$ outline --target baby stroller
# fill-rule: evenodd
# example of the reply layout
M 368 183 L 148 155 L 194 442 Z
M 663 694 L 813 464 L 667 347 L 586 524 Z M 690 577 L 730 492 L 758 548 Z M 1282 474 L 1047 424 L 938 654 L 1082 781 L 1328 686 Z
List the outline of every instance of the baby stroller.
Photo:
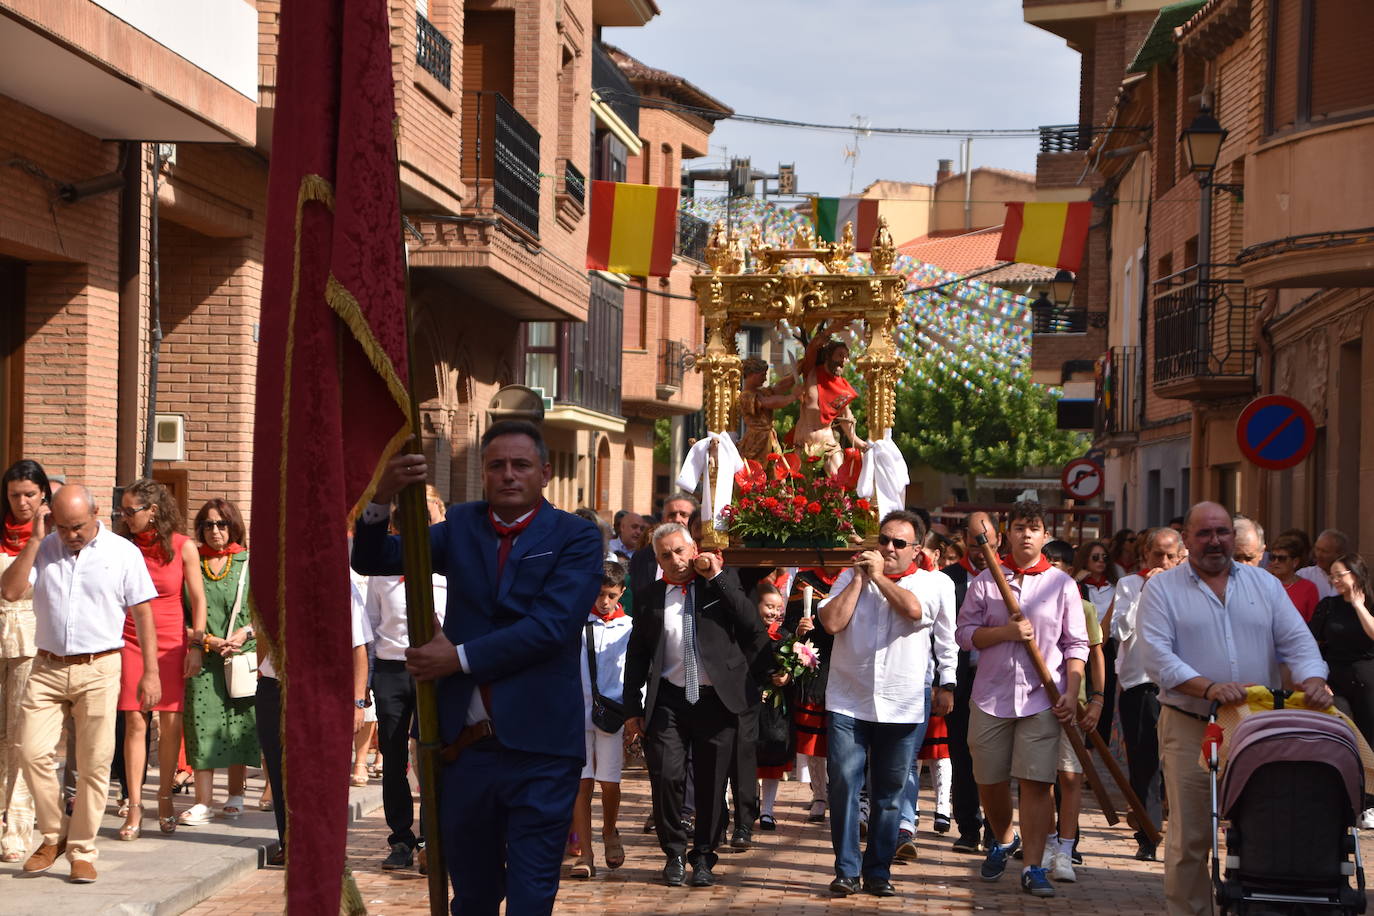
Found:
M 1283 708 L 1288 692 L 1272 689 L 1272 708 L 1244 717 L 1232 732 L 1224 775 L 1218 795 L 1219 752 L 1223 734 L 1217 722 L 1218 704 L 1213 703 L 1203 750 L 1211 773 L 1212 877 L 1220 912 L 1264 916 L 1272 914 L 1356 914 L 1365 912 L 1365 885 L 1355 824 L 1364 797 L 1364 775 L 1355 737 L 1343 719 L 1303 708 Z M 1216 828 L 1222 818 L 1229 819 L 1223 875 Z M 1357 887 L 1349 886 L 1353 874 Z

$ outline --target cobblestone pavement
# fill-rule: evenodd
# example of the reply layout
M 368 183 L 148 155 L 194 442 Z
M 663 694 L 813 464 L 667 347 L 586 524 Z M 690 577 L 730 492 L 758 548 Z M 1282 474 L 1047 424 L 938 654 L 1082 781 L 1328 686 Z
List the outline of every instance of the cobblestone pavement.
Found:
M 979 881 L 976 871 L 982 857 L 954 853 L 949 847 L 954 837 L 934 835 L 927 819 L 918 838 L 920 857 L 916 863 L 896 865 L 893 877 L 899 896 L 884 900 L 863 896 L 833 901 L 824 890 L 833 873 L 828 826 L 803 823 L 810 790 L 795 782 L 784 783 L 777 802 L 778 832 L 755 834 L 757 845 L 746 852 L 723 854 L 717 872 L 719 884 L 711 889 L 666 888 L 657 880 L 663 858 L 652 835 L 640 832 L 648 813 L 648 780 L 643 769 L 626 773 L 620 827 L 627 853 L 627 864 L 614 872 L 600 867 L 596 877 L 586 882 L 564 877 L 555 910 L 556 914 L 755 914 L 759 916 L 860 912 L 963 913 L 978 911 L 1013 913 L 1156 914 L 1162 912 L 1162 863 L 1135 861 L 1135 845 L 1125 825 L 1109 828 L 1095 811 L 1084 813 L 1082 849 L 1086 859 L 1076 884 L 1059 886 L 1059 897 L 1040 901 L 1021 893 L 1017 881 L 1018 868 L 1011 868 L 999 883 Z M 427 913 L 426 882 L 416 871 L 382 872 L 378 866 L 385 853 L 386 829 L 378 809 L 355 824 L 350 834 L 349 859 L 370 915 Z M 197 916 L 263 916 L 282 913 L 283 871 L 267 868 L 241 880 L 188 912 Z M 596 858 L 605 858 L 598 838 Z M 593 810 L 599 826 L 599 805 Z

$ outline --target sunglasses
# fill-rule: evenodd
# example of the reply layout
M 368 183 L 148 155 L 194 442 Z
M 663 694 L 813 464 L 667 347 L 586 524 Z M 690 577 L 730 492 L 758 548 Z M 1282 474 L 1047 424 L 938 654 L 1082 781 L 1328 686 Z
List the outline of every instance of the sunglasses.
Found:
M 226 530 L 230 528 L 230 523 L 226 520 L 205 520 L 201 526 L 202 530 L 215 529 L 222 530 Z
M 149 504 L 144 506 L 132 507 L 121 507 L 119 511 L 126 518 L 131 518 L 141 512 L 150 508 Z
M 911 543 L 904 539 L 890 537 L 886 535 L 880 534 L 878 538 L 878 542 L 880 546 L 886 546 L 890 545 L 899 550 L 904 549 Z
M 1104 562 L 1109 558 L 1104 554 L 1091 554 L 1088 559 L 1092 561 L 1100 561 Z
M 1295 559 L 1294 557 L 1285 554 L 1271 553 L 1270 556 L 1272 562 L 1289 562 Z

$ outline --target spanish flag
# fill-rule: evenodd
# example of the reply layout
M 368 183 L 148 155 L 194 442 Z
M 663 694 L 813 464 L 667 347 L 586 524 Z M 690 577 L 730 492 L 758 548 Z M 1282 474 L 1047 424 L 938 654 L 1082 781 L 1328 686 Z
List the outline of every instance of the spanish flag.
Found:
M 1022 202 L 1008 203 L 1000 244 L 996 256 L 999 260 L 1042 265 L 1078 272 L 1083 257 L 1092 209 L 1092 202 L 1078 202 L 1028 203 Z
M 678 188 L 662 187 L 604 181 L 591 181 L 591 210 L 586 267 L 593 270 L 603 270 L 640 277 L 667 276 L 671 273 L 677 230 Z

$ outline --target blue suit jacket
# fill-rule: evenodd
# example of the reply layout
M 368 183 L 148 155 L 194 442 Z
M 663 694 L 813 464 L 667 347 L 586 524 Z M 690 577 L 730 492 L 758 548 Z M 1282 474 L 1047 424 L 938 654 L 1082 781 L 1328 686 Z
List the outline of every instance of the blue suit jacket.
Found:
M 510 749 L 583 759 L 585 753 L 583 700 L 580 679 L 580 631 L 599 592 L 604 570 L 601 533 L 587 521 L 544 502 L 529 527 L 516 538 L 499 582 L 495 576 L 499 540 L 488 521 L 488 503 L 470 502 L 450 508 L 446 520 L 429 528 L 434 571 L 448 577 L 448 600 L 443 634 L 456 645 L 462 644 L 471 673 L 458 672 L 437 682 L 441 740 L 450 744 L 464 727 L 472 692 L 478 684 L 490 686 L 492 723 L 498 740 Z M 400 537 L 387 534 L 387 523 L 367 524 L 358 522 L 351 561 L 355 571 L 364 575 L 395 575 L 403 572 Z

